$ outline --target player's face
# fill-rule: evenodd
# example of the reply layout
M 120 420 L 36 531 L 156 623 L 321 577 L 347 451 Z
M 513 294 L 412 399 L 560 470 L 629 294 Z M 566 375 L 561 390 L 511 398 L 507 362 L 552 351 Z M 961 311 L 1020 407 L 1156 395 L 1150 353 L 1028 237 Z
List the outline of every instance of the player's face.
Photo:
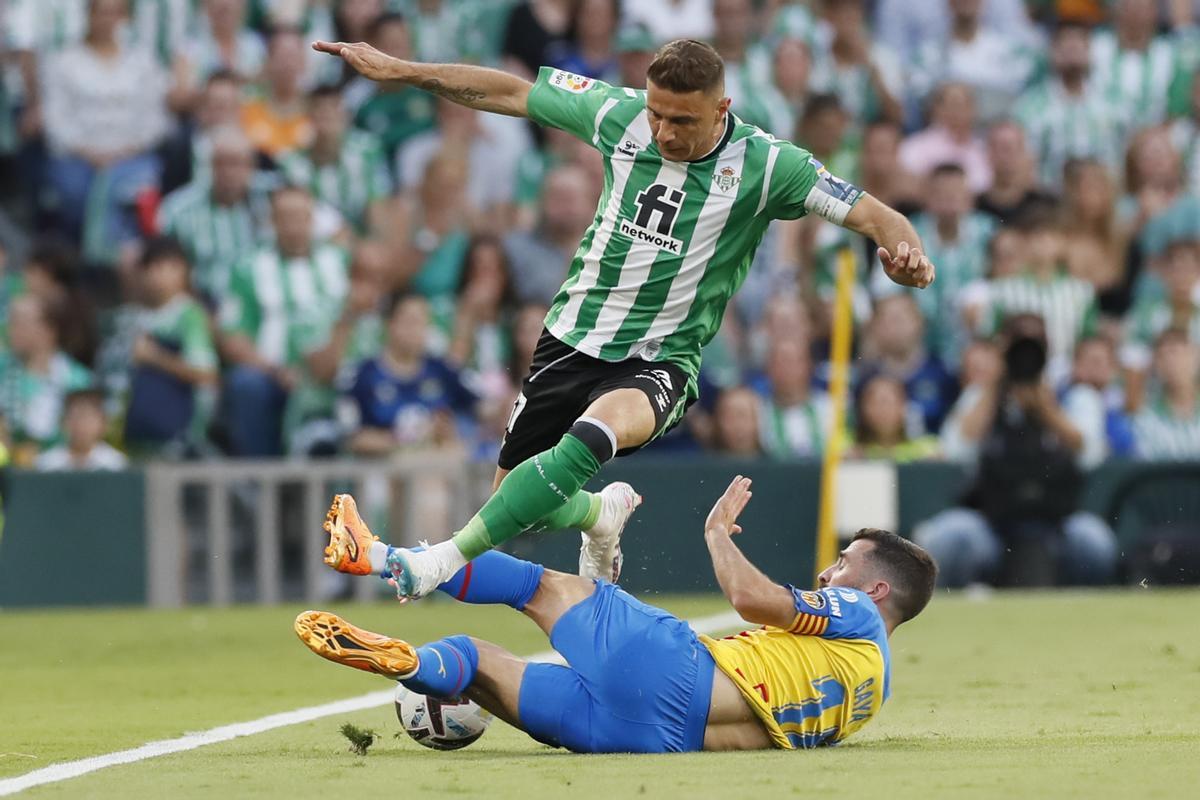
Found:
M 724 121 L 730 105 L 730 99 L 723 96 L 723 89 L 709 93 L 695 92 L 684 94 L 671 92 L 647 81 L 647 113 L 653 137 L 663 157 L 671 161 L 689 161 L 704 157 L 714 144 L 714 133 Z
M 869 556 L 874 547 L 873 543 L 867 540 L 856 540 L 841 551 L 837 560 L 818 575 L 818 583 L 821 588 L 836 586 L 855 588 L 873 595 L 881 582 L 869 561 Z

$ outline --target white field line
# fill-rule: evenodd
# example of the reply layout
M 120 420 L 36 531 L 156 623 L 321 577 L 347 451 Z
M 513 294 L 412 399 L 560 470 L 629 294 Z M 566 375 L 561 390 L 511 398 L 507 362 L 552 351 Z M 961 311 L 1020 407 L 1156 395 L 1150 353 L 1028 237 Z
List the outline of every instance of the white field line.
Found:
M 347 699 L 270 715 L 254 720 L 226 725 L 199 732 L 186 734 L 177 738 L 150 742 L 135 748 L 52 765 L 0 781 L 0 796 L 6 796 L 38 786 L 63 781 L 113 766 L 138 762 L 157 757 L 257 734 L 330 716 L 381 706 L 393 702 L 394 689 L 386 689 Z M 745 623 L 734 612 L 728 611 L 690 621 L 691 626 L 699 633 L 712 633 L 734 628 Z M 534 661 L 561 661 L 555 651 L 546 651 L 527 657 Z

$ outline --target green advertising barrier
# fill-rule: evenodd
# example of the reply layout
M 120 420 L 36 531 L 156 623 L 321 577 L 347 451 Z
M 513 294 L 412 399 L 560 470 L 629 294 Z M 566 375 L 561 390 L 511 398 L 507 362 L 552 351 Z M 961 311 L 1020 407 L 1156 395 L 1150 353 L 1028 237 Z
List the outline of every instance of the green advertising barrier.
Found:
M 622 536 L 624 560 L 621 584 L 635 593 L 718 591 L 704 541 L 703 523 L 711 507 L 737 473 L 752 477 L 754 497 L 740 519 L 744 532 L 735 539 L 748 557 L 774 580 L 806 586 L 812 583 L 820 470 L 818 463 L 782 463 L 710 458 L 685 459 L 644 455 L 634 459 L 624 459 L 608 464 L 589 488 L 595 489 L 610 481 L 629 481 L 645 499 Z M 565 571 L 576 571 L 580 541 L 577 532 L 528 534 L 511 542 L 511 553 Z
M 7 474 L 4 501 L 4 530 L 0 543 L 0 607 L 141 604 L 145 602 L 145 560 L 144 481 L 141 471 L 114 473 L 35 473 L 16 471 Z

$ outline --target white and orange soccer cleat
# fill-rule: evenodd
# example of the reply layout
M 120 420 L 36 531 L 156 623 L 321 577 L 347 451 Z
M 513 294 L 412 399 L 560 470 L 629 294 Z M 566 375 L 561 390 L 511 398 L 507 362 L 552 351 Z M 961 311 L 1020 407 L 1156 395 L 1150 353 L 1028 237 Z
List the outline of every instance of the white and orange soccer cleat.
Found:
M 330 661 L 397 680 L 408 678 L 415 674 L 419 666 L 419 659 L 414 647 L 406 642 L 361 629 L 329 612 L 310 610 L 301 613 L 295 620 L 294 629 L 301 641 L 315 653 Z
M 583 532 L 579 561 L 579 573 L 581 577 L 592 579 L 602 579 L 616 583 L 619 577 L 623 560 L 620 544 L 620 539 L 624 528 L 633 512 L 642 502 L 642 498 L 629 483 L 615 482 L 605 486 L 600 492 L 601 512 L 595 525 Z
M 380 540 L 371 532 L 358 513 L 356 504 L 351 494 L 338 494 L 334 498 L 324 524 L 324 529 L 330 536 L 330 543 L 324 550 L 324 562 L 337 571 L 354 575 L 367 575 L 378 573 L 383 565 L 372 566 L 370 559 L 371 545 Z

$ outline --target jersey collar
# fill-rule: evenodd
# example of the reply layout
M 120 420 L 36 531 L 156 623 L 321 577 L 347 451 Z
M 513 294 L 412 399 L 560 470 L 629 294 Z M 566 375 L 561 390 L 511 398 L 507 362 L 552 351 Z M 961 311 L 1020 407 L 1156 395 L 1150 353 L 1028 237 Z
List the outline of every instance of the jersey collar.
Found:
M 685 162 L 693 164 L 703 162 L 711 158 L 722 150 L 729 143 L 732 138 L 735 126 L 732 114 L 728 112 L 726 114 L 726 128 L 724 133 L 714 148 L 704 155 L 696 159 Z

